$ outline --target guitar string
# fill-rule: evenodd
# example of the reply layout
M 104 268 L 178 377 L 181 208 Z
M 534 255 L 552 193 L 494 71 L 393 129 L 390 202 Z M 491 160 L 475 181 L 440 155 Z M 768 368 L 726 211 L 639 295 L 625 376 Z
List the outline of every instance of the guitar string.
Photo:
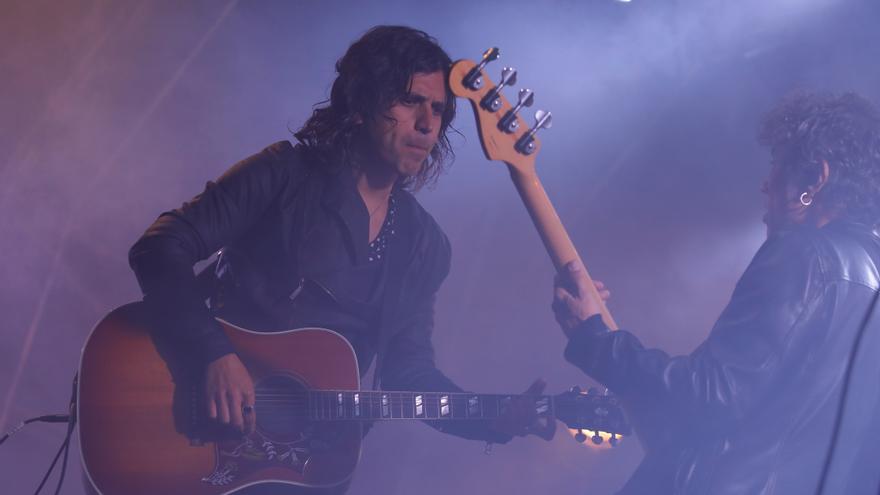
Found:
M 327 404 L 338 405 L 339 403 L 335 397 L 330 397 L 321 399 L 313 400 L 306 398 L 283 398 L 269 399 L 257 397 L 256 403 L 262 404 L 292 405 Z M 396 400 L 389 399 L 385 404 L 400 405 L 410 405 L 437 406 L 441 407 L 447 405 L 463 406 L 471 404 L 467 401 L 457 400 L 451 400 L 445 404 L 438 401 L 425 401 L 420 404 L 416 404 L 411 400 L 402 399 Z M 369 404 L 380 405 L 384 403 L 380 400 L 371 400 L 368 399 L 359 401 L 358 405 L 367 405 Z M 491 401 L 483 404 L 483 406 L 493 407 L 496 403 L 503 404 L 495 401 Z M 349 399 L 344 401 L 344 405 L 348 407 L 356 405 Z
M 260 389 L 274 393 L 256 393 L 257 404 L 264 413 L 261 419 L 272 419 L 279 410 L 285 411 L 284 417 L 279 420 L 308 420 L 339 421 L 367 419 L 379 420 L 386 419 L 473 419 L 477 416 L 487 419 L 497 417 L 500 412 L 498 408 L 500 402 L 513 396 L 498 394 L 480 394 L 431 392 L 427 393 L 407 392 L 384 392 L 378 391 L 358 392 L 350 390 L 338 390 L 303 391 L 291 393 L 282 388 L 271 387 Z M 483 403 L 480 413 L 470 412 L 469 401 L 475 397 L 481 398 Z M 351 417 L 356 408 L 352 402 L 354 394 L 361 394 L 362 402 L 356 407 L 363 412 L 361 418 Z M 426 398 L 422 406 L 427 410 L 421 414 L 416 414 L 414 400 L 418 394 Z M 448 405 L 451 410 L 447 416 L 439 413 L 443 405 Z M 345 394 L 345 403 L 339 405 L 338 394 Z M 439 400 L 445 396 L 448 402 L 442 405 Z M 552 397 L 535 395 L 535 399 Z M 381 410 L 387 408 L 389 412 L 383 414 Z M 561 409 L 554 401 L 555 409 Z M 341 415 L 333 412 L 339 412 L 342 407 Z M 383 403 L 383 397 L 387 402 Z
M 425 412 L 417 415 L 411 405 L 404 404 L 390 405 L 387 415 L 382 413 L 380 404 L 362 404 L 360 408 L 362 414 L 355 416 L 353 407 L 341 406 L 337 403 L 325 403 L 316 408 L 302 407 L 292 410 L 290 406 L 275 404 L 263 405 L 257 409 L 263 413 L 260 417 L 260 423 L 300 421 L 327 422 L 400 420 L 462 420 L 495 419 L 503 412 L 494 408 L 476 413 L 471 413 L 467 409 L 457 411 L 453 410 L 447 415 L 440 414 L 438 408 L 426 408 Z M 609 417 L 606 422 L 596 421 L 580 428 L 610 432 L 617 429 L 613 426 L 614 421 Z
M 255 397 L 269 402 L 274 401 L 285 402 L 294 401 L 292 402 L 301 401 L 307 402 L 315 400 L 330 400 L 334 401 L 338 400 L 337 394 L 329 394 L 320 396 L 292 395 L 276 394 L 272 395 L 256 394 Z M 358 399 L 364 402 L 380 402 L 384 401 L 413 402 L 416 397 L 394 397 L 390 396 L 380 397 L 374 397 L 362 396 Z M 441 403 L 441 397 L 436 397 L 423 396 L 423 402 Z M 448 398 L 447 402 L 470 402 L 470 398 Z M 479 402 L 485 403 L 505 402 L 505 399 L 499 400 L 483 400 Z M 350 402 L 354 400 L 353 396 L 348 396 L 344 398 L 346 402 Z
M 440 404 L 440 397 L 446 394 L 432 393 L 434 397 L 422 405 L 427 411 L 417 415 L 413 409 L 418 406 L 412 402 L 416 395 L 428 395 L 414 393 L 408 398 L 401 393 L 384 395 L 388 402 L 383 405 L 381 394 L 364 396 L 365 400 L 356 406 L 371 417 L 373 412 L 378 413 L 376 419 L 410 419 L 405 413 L 411 412 L 413 418 L 444 419 L 451 418 L 459 408 L 459 415 L 454 419 L 468 419 L 460 414 L 472 417 L 478 414 L 468 413 L 469 400 L 472 396 L 466 394 L 455 397 L 449 397 L 450 415 L 440 415 L 440 410 L 444 404 Z M 311 419 L 317 414 L 330 413 L 343 409 L 341 417 L 352 413 L 356 408 L 351 401 L 353 396 L 349 395 L 345 404 L 339 404 L 337 394 L 342 393 L 352 394 L 352 392 L 321 391 L 317 397 L 306 392 L 301 392 L 294 394 L 271 394 L 270 397 L 283 397 L 279 399 L 259 399 L 267 394 L 257 394 L 257 403 L 258 409 L 271 411 L 280 409 L 287 410 L 297 408 L 303 415 L 287 414 L 287 418 L 300 419 Z M 482 410 L 478 416 L 489 418 L 495 417 L 501 412 L 497 410 L 498 402 L 488 401 L 489 410 Z M 384 408 L 390 409 L 387 416 L 380 411 Z M 399 417 L 394 418 L 395 409 L 401 412 Z M 330 419 L 344 420 L 348 418 L 339 417 Z M 310 409 L 303 412 L 303 408 Z M 461 410 L 463 405 L 465 410 Z
M 381 400 L 383 397 L 389 400 L 397 399 L 400 400 L 414 400 L 415 397 L 420 396 L 426 399 L 436 401 L 445 398 L 451 401 L 468 401 L 476 397 L 483 402 L 497 400 L 504 400 L 511 399 L 515 397 L 530 397 L 537 402 L 541 399 L 549 398 L 549 396 L 518 396 L 509 395 L 487 396 L 459 395 L 439 394 L 434 392 L 427 394 L 406 392 L 406 395 L 402 394 L 370 394 L 358 393 L 361 399 L 366 400 Z M 264 393 L 258 392 L 253 396 L 258 397 L 278 398 L 307 399 L 314 397 L 328 397 L 337 398 L 340 393 L 350 399 L 357 393 L 349 392 L 322 391 L 317 393 L 313 392 L 277 393 Z
M 337 393 L 322 393 L 316 396 L 304 393 L 296 394 L 256 394 L 257 402 L 264 405 L 275 404 L 293 406 L 301 406 L 316 405 L 324 407 L 329 406 L 339 406 Z M 471 396 L 447 397 L 447 402 L 441 403 L 442 396 L 429 396 L 422 394 L 424 398 L 423 405 L 433 407 L 441 407 L 445 405 L 462 407 L 462 405 L 469 406 Z M 385 404 L 390 407 L 407 406 L 415 406 L 414 401 L 416 394 L 409 397 L 391 394 L 384 396 Z M 363 407 L 381 407 L 383 403 L 383 397 L 378 395 L 374 396 L 363 395 L 360 399 L 359 405 Z M 491 407 L 499 403 L 503 403 L 508 396 L 500 396 L 500 400 L 486 399 L 482 400 L 483 406 Z M 353 394 L 345 397 L 343 407 L 353 407 Z M 559 405 L 554 403 L 555 408 L 565 407 L 564 403 Z
M 306 408 L 317 410 L 335 409 L 341 407 L 352 411 L 356 407 L 366 410 L 379 410 L 386 408 L 398 410 L 405 409 L 412 409 L 419 406 L 413 402 L 412 397 L 386 397 L 387 402 L 383 403 L 380 397 L 366 397 L 355 406 L 351 396 L 347 398 L 344 403 L 340 404 L 335 394 L 328 394 L 317 397 L 309 397 L 304 394 L 297 396 L 288 396 L 268 399 L 263 396 L 257 396 L 257 405 L 264 409 L 273 407 L 285 409 Z M 466 397 L 451 398 L 447 403 L 441 403 L 437 398 L 425 400 L 421 406 L 434 412 L 445 406 L 449 406 L 453 411 L 470 410 L 471 404 Z M 481 409 L 497 409 L 502 403 L 498 401 L 483 401 Z M 554 410 L 561 412 L 567 407 L 563 404 L 554 404 Z
M 257 399 L 263 399 L 267 401 L 301 401 L 324 400 L 338 400 L 338 395 L 334 394 L 329 394 L 321 396 L 295 395 L 277 394 L 254 394 Z M 383 400 L 392 401 L 404 401 L 413 402 L 416 396 L 408 397 L 399 397 L 385 396 Z M 359 400 L 363 402 L 374 401 L 381 402 L 384 397 L 376 396 L 372 397 L 366 396 L 360 396 Z M 434 396 L 434 397 L 422 395 L 423 401 L 428 402 L 437 403 L 441 402 L 442 396 Z M 457 398 L 453 397 L 447 397 L 447 402 L 469 402 L 471 398 L 463 397 Z M 492 399 L 484 399 L 480 401 L 484 403 L 505 402 L 506 398 L 501 398 L 500 400 Z M 345 397 L 346 402 L 350 402 L 354 400 L 352 395 Z
M 342 404 L 332 398 L 327 398 L 323 400 L 311 401 L 307 399 L 303 400 L 258 400 L 255 404 L 258 410 L 268 411 L 279 410 L 294 414 L 302 410 L 308 418 L 316 414 L 321 415 L 330 411 L 344 410 L 341 414 L 332 414 L 336 416 L 348 416 L 353 415 L 355 410 L 364 411 L 360 414 L 381 418 L 398 414 L 402 416 L 418 416 L 429 415 L 443 418 L 448 416 L 440 413 L 444 406 L 448 406 L 450 415 L 474 417 L 474 416 L 491 417 L 496 417 L 503 412 L 503 405 L 499 403 L 488 403 L 483 405 L 479 411 L 472 410 L 472 406 L 465 401 L 452 401 L 447 404 L 426 402 L 420 406 L 426 411 L 419 415 L 415 414 L 415 409 L 419 406 L 410 401 L 404 400 L 392 400 L 386 403 L 366 400 L 356 405 L 349 401 Z M 555 416 L 563 412 L 565 408 L 557 407 L 547 411 Z M 609 420 L 613 419 L 616 415 L 611 414 Z M 383 414 L 383 409 L 389 411 Z

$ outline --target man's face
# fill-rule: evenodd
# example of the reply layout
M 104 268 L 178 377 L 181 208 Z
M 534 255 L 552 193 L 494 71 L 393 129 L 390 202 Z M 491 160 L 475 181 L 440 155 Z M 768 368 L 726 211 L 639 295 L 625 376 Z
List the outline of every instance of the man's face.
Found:
M 379 160 L 401 176 L 413 176 L 420 171 L 424 162 L 437 142 L 441 126 L 441 118 L 446 105 L 446 90 L 444 73 L 439 71 L 430 73 L 418 73 L 413 75 L 410 82 L 409 92 L 391 106 L 384 114 L 368 124 L 368 131 Z
M 761 191 L 767 196 L 766 203 L 766 211 L 763 220 L 767 227 L 767 237 L 786 226 L 798 222 L 798 214 L 801 210 L 797 190 L 785 179 L 780 166 L 775 160 L 768 176 L 762 184 Z

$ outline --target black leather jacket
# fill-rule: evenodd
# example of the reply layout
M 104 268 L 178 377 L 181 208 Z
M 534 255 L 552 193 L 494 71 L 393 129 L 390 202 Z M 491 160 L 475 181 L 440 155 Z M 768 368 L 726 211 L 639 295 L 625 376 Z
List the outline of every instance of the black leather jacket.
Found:
M 207 295 L 193 274 L 193 264 L 208 257 L 222 247 L 235 258 L 236 292 L 233 297 L 256 311 L 242 312 L 231 320 L 253 329 L 285 330 L 283 307 L 309 269 L 335 258 L 327 250 L 344 249 L 349 241 L 357 256 L 365 256 L 366 242 L 320 238 L 321 234 L 368 239 L 368 214 L 352 207 L 338 172 L 315 166 L 306 149 L 283 140 L 233 166 L 215 182 L 209 182 L 202 193 L 176 210 L 163 213 L 130 250 L 130 262 L 145 295 L 145 301 L 168 316 L 181 343 L 190 346 L 194 355 L 206 363 L 234 350 L 204 303 Z M 385 389 L 460 391 L 435 365 L 432 341 L 434 295 L 449 271 L 450 244 L 439 226 L 408 192 L 400 190 L 397 194 L 398 234 L 388 248 L 389 269 L 377 345 L 370 346 L 356 345 L 359 361 L 368 365 L 380 346 L 384 356 L 381 381 Z M 345 226 L 331 231 L 316 229 L 317 224 L 339 222 Z
M 621 492 L 627 494 L 814 494 L 828 449 L 846 368 L 853 344 L 877 292 L 880 240 L 867 226 L 837 220 L 820 229 L 803 227 L 775 235 L 763 244 L 738 283 L 730 301 L 706 340 L 688 356 L 671 357 L 659 350 L 644 348 L 633 334 L 626 331 L 609 332 L 598 316 L 589 319 L 573 332 L 565 352 L 566 358 L 627 402 L 631 418 L 643 434 L 647 456 Z M 874 359 L 862 359 L 853 377 L 871 376 L 873 384 L 851 392 L 847 410 L 873 408 L 852 438 L 869 431 L 880 434 L 880 393 L 877 386 L 878 316 L 866 328 L 863 355 L 873 346 Z M 872 467 L 840 466 L 835 487 L 824 493 L 876 493 L 880 463 L 874 459 Z M 857 452 L 863 446 L 842 444 L 837 450 Z

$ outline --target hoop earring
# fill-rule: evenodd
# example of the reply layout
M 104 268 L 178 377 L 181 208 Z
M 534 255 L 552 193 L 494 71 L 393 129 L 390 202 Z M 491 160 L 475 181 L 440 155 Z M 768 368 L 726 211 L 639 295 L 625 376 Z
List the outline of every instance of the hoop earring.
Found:
M 802 205 L 806 207 L 810 206 L 813 202 L 813 198 L 810 198 L 808 193 L 807 192 L 803 192 L 800 196 L 799 200 Z

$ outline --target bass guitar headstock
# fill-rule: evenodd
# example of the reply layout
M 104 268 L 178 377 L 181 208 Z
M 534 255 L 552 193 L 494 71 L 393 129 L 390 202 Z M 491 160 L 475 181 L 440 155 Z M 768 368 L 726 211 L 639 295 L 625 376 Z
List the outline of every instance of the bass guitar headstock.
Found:
M 517 72 L 513 67 L 502 68 L 500 81 L 496 86 L 485 72 L 486 66 L 500 56 L 499 48 L 493 47 L 486 51 L 479 63 L 469 60 L 459 60 L 453 64 L 448 81 L 452 91 L 456 96 L 466 98 L 471 104 L 474 111 L 482 147 L 488 160 L 501 160 L 520 172 L 530 172 L 534 170 L 534 159 L 540 148 L 540 142 L 536 135 L 539 130 L 551 127 L 552 117 L 549 112 L 538 110 L 535 115 L 535 124 L 527 125 L 521 115 L 522 110 L 533 105 L 535 96 L 531 89 L 520 89 L 517 95 L 517 104 L 511 105 L 503 94 L 503 90 L 516 84 Z
M 632 431 L 631 427 L 627 422 L 622 406 L 616 397 L 607 393 L 601 394 L 594 389 L 584 392 L 577 386 L 568 391 L 554 396 L 554 409 L 555 417 L 566 424 L 570 429 L 577 430 L 575 437 L 580 443 L 586 441 L 587 436 L 583 431 L 588 430 L 592 432 L 591 439 L 596 444 L 602 443 L 603 439 L 600 433 L 610 434 L 610 443 L 614 446 L 621 435 L 630 435 Z

